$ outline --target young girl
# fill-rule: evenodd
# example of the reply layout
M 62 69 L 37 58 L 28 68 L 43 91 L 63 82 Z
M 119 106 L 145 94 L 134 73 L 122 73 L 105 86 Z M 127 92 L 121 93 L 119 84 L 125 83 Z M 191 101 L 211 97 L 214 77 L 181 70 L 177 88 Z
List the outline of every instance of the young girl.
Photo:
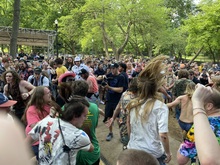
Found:
M 49 115 L 51 107 L 53 107 L 56 109 L 58 109 L 59 108 L 57 104 L 51 99 L 51 94 L 50 90 L 47 87 L 39 86 L 35 88 L 35 89 L 25 111 L 25 113 L 23 117 L 23 120 L 26 124 L 26 132 L 27 136 L 28 134 L 36 124 L 47 116 Z M 38 151 L 39 143 L 38 141 L 32 144 L 32 148 L 37 158 L 38 158 Z

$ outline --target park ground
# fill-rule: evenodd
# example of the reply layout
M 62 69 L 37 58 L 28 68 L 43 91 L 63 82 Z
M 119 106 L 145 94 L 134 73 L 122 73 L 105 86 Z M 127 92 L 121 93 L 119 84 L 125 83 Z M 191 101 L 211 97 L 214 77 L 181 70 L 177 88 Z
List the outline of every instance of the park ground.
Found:
M 114 123 L 113 130 L 114 137 L 113 138 L 110 142 L 106 141 L 105 139 L 108 133 L 108 128 L 104 125 L 103 121 L 102 123 L 103 118 L 101 115 L 99 119 L 99 124 L 96 131 L 97 137 L 99 141 L 101 150 L 101 156 L 102 162 L 101 160 L 100 165 L 116 165 L 116 161 L 119 154 L 122 150 L 122 145 L 120 141 L 120 138 L 118 126 L 116 122 Z M 181 142 L 181 131 L 179 126 L 175 118 L 174 117 L 174 113 L 172 112 L 170 112 L 169 117 L 169 133 L 170 147 L 172 154 L 173 154 L 172 159 L 168 165 L 177 165 L 176 156 L 177 151 Z

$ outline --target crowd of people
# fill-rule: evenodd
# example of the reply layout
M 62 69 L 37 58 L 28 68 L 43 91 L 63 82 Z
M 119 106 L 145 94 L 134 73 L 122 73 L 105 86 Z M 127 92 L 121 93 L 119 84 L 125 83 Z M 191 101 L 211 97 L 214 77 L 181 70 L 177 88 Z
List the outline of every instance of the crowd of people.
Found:
M 158 164 L 163 165 L 170 162 L 172 155 L 170 148 L 168 131 L 169 111 L 175 111 L 175 117 L 182 131 L 182 142 L 177 153 L 177 164 L 184 165 L 190 160 L 192 165 L 197 161 L 203 164 L 220 164 L 218 156 L 220 152 L 220 106 L 219 102 L 220 96 L 220 69 L 217 64 L 209 65 L 205 63 L 199 65 L 195 62 L 190 64 L 186 63 L 178 63 L 171 60 L 166 56 L 158 56 L 150 60 L 136 60 L 129 58 L 123 58 L 119 61 L 113 58 L 108 59 L 73 56 L 69 56 L 61 58 L 51 58 L 40 61 L 37 57 L 30 61 L 23 55 L 15 59 L 5 56 L 1 58 L 0 72 L 1 76 L 0 83 L 0 109 L 2 122 L 21 123 L 21 130 L 19 127 L 19 137 L 22 131 L 26 138 L 21 144 L 25 144 L 21 149 L 31 148 L 33 154 L 22 158 L 21 162 L 26 160 L 26 164 L 37 164 L 95 165 L 99 165 L 101 151 L 96 134 L 99 115 L 103 115 L 103 121 L 106 125 L 109 132 L 106 137 L 106 141 L 111 141 L 113 137 L 113 124 L 116 119 L 119 127 L 122 151 L 117 160 L 117 165 L 130 165 Z M 16 129 L 9 124 L 8 131 Z M 100 109 L 100 104 L 104 104 L 105 110 Z

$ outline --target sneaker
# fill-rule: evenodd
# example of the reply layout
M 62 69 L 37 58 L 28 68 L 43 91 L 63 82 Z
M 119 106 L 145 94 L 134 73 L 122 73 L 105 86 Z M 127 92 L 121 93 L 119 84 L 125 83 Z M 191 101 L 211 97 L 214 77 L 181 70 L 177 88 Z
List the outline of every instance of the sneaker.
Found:
M 104 105 L 105 105 L 105 102 L 101 101 L 99 102 Z
M 113 133 L 109 133 L 106 138 L 106 141 L 111 141 L 111 140 L 113 137 Z

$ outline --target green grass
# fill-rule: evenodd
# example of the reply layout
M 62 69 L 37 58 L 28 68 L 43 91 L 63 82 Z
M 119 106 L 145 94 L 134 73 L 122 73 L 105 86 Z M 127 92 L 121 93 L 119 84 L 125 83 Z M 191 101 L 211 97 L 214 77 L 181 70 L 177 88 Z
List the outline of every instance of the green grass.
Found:
M 208 57 L 209 56 L 200 55 L 198 56 L 197 57 L 194 61 L 201 62 L 213 62 L 213 59 Z M 195 56 L 193 55 L 189 56 L 185 56 L 187 57 L 183 56 L 183 59 L 185 59 L 189 61 Z

